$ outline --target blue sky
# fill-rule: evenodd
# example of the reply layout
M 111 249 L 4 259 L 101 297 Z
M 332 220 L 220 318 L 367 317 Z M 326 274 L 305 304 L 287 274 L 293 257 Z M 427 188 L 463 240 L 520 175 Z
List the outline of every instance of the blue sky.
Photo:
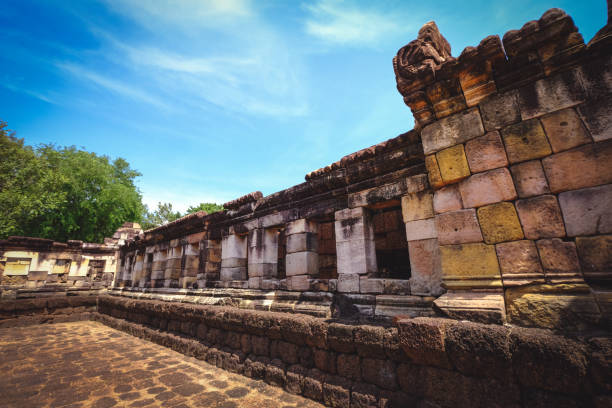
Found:
M 80 146 L 100 154 L 124 158 L 143 174 L 138 181 L 145 203 L 170 202 L 180 210 L 207 200 L 221 203 L 258 189 L 266 195 L 302 182 L 306 173 L 340 159 L 344 155 L 390 138 L 413 128 L 412 114 L 396 90 L 391 60 L 398 49 L 416 37 L 419 27 L 433 19 L 452 46 L 452 54 L 457 57 L 465 46 L 477 45 L 485 36 L 519 28 L 528 20 L 537 19 L 548 8 L 559 7 L 570 13 L 587 42 L 606 21 L 605 0 L 559 1 L 359 1 L 139 0 L 59 1 L 3 0 L 0 10 L 0 117 L 29 144 L 50 143 Z

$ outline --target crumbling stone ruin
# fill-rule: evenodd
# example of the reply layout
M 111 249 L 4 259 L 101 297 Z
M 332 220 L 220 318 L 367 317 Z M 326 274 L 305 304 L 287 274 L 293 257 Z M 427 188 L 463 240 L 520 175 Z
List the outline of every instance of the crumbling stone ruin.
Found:
M 434 22 L 422 26 L 417 39 L 400 49 L 393 61 L 398 90 L 415 116 L 416 129 L 350 155 L 306 175 L 304 183 L 265 197 L 258 191 L 224 204 L 225 211 L 211 214 L 200 212 L 129 238 L 119 248 L 114 287 L 79 310 L 78 315 L 170 347 L 230 371 L 261 379 L 330 406 L 612 406 L 612 342 L 609 335 L 612 319 L 612 181 L 611 39 L 609 22 L 587 45 L 567 13 L 551 8 L 542 17 L 504 35 L 487 37 L 476 47 L 468 47 L 456 58 Z M 15 302 L 4 313 L 8 324 L 18 324 L 20 315 L 57 310 L 51 302 Z
M 110 238 L 106 238 L 104 244 L 95 244 L 74 240 L 62 243 L 46 239 L 27 237 L 10 237 L 6 240 L 0 240 L 0 297 L 3 299 L 38 296 L 46 292 L 72 293 L 94 291 L 111 286 L 116 273 L 119 246 L 143 232 L 137 223 L 126 223 Z

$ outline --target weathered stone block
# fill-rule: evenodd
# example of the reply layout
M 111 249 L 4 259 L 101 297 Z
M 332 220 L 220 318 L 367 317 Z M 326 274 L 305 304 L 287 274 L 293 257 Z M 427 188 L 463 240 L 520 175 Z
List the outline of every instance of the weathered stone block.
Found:
M 436 216 L 436 227 L 438 235 L 438 240 L 441 245 L 456 244 L 475 242 L 482 242 L 483 238 L 476 214 L 476 209 L 467 209 L 443 213 Z
M 595 144 L 590 144 L 567 151 L 555 154 L 542 160 L 542 163 L 549 182 L 550 188 L 553 193 L 590 187 L 612 183 L 612 172 L 610 169 L 610 163 L 612 163 L 612 141 L 608 141 Z
M 433 195 L 430 193 L 417 193 L 413 194 L 404 195 L 401 200 L 402 214 L 404 222 L 412 221 L 430 218 L 434 217 L 433 206 Z
M 550 191 L 540 160 L 535 160 L 517 164 L 511 167 L 511 171 L 518 196 L 524 198 L 549 193 Z
M 612 211 L 610 210 L 612 201 L 612 185 L 604 185 L 604 186 L 589 188 L 573 191 L 563 193 L 559 195 L 559 201 L 568 236 L 593 235 L 597 234 L 612 233 Z
M 222 256 L 224 259 L 229 258 L 247 258 L 247 236 L 240 236 L 233 234 L 223 237 L 222 242 Z
M 538 119 L 532 119 L 507 127 L 501 131 L 510 163 L 517 163 L 529 160 L 541 158 L 550 155 L 552 151 L 542 127 Z
M 304 219 L 300 219 L 287 223 L 285 234 L 289 235 L 301 233 L 314 233 L 314 234 L 318 233 L 318 223 Z
M 277 276 L 278 267 L 277 263 L 248 263 L 248 275 L 251 277 L 273 277 Z
M 424 151 L 426 155 L 434 153 L 447 147 L 453 146 L 484 134 L 484 130 L 480 116 L 477 108 L 473 108 L 466 111 L 460 112 L 448 117 L 444 118 L 425 127 L 421 134 Z
M 338 274 L 338 284 L 337 288 L 338 292 L 345 293 L 359 293 L 360 285 L 360 279 L 358 274 Z
M 333 374 L 337 373 L 336 368 L 336 352 L 322 350 L 318 348 L 314 348 L 313 355 L 314 364 L 319 370 Z
M 249 277 L 248 280 L 248 288 L 251 289 L 260 289 L 261 287 L 262 278 L 260 277 Z
M 574 109 L 569 108 L 543 116 L 541 120 L 554 153 L 566 150 L 588 143 L 592 142 L 591 138 L 588 134 L 581 120 Z
M 480 109 L 484 126 L 487 131 L 491 131 L 499 129 L 511 124 L 519 122 L 521 119 L 518 102 L 517 91 L 513 90 L 502 94 L 495 94 L 488 97 L 480 102 Z
M 449 289 L 454 289 L 484 287 L 501 287 L 501 277 L 497 258 L 494 246 L 481 243 L 473 243 L 469 244 L 440 246 L 441 255 L 443 279 L 445 286 Z
M 360 293 L 384 293 L 384 279 L 372 279 L 361 275 L 360 280 Z
M 600 313 L 596 302 L 587 285 L 583 284 L 563 284 L 559 285 L 531 285 L 523 287 L 512 287 L 505 290 L 506 307 L 508 320 L 511 323 L 522 326 L 532 326 L 560 330 L 582 330 L 593 328 L 600 319 Z M 520 382 L 525 378 L 519 377 Z M 537 367 L 532 367 L 535 371 Z
M 331 376 L 327 376 L 323 385 L 323 401 L 326 406 L 344 408 L 349 408 L 350 404 L 350 394 L 351 382 L 341 377 Z
M 576 248 L 574 242 L 565 242 L 558 238 L 543 239 L 536 242 L 546 277 L 555 282 L 578 282 L 582 281 L 582 277 L 578 260 Z
M 337 211 L 335 214 L 336 219 L 335 224 L 335 236 L 336 242 L 348 241 L 358 239 L 370 239 L 373 237 L 373 233 L 369 215 L 364 207 L 358 207 Z
M 222 267 L 220 274 L 220 280 L 225 281 L 239 280 L 243 280 L 247 279 L 247 267 Z
M 445 293 L 434 301 L 434 305 L 445 315 L 453 319 L 466 320 L 490 324 L 504 324 L 506 320 L 505 306 L 503 293 L 487 291 L 485 292 L 477 292 L 471 290 L 467 291 L 454 291 Z
M 508 202 L 503 202 L 497 204 L 489 205 L 478 209 L 478 217 L 485 242 L 489 244 L 493 244 L 502 242 L 519 240 L 523 238 L 523 232 L 513 204 Z
M 433 198 L 433 207 L 436 214 L 462 209 L 462 202 L 460 193 L 458 185 L 454 184 L 440 189 L 435 192 Z
M 361 377 L 361 370 L 360 357 L 356 354 L 351 354 L 339 353 L 337 359 L 337 371 L 340 376 L 344 377 L 349 379 L 358 381 Z
M 40 281 L 45 280 L 47 279 L 48 271 L 29 271 L 27 277 L 28 281 Z
M 601 235 L 603 236 L 585 237 L 576 237 L 576 246 L 580 262 L 585 279 L 590 282 L 608 282 L 612 281 L 612 235 Z
M 544 283 L 544 275 L 536 247 L 534 241 L 526 240 L 517 241 L 496 244 L 496 251 L 502 276 L 504 287 L 536 283 Z
M 437 188 L 444 185 L 440 171 L 435 154 L 433 154 L 425 157 L 425 163 L 428 175 L 428 179 L 430 184 L 433 188 Z
M 291 253 L 307 251 L 318 252 L 318 236 L 313 233 L 305 232 L 307 233 L 300 233 L 292 234 L 287 236 L 286 247 L 286 252 Z
M 512 357 L 509 345 L 509 331 L 507 327 L 480 324 L 469 322 L 451 325 L 447 328 L 445 341 L 448 355 L 454 367 L 460 372 L 467 375 L 478 377 L 495 378 L 501 381 L 506 381 L 513 378 L 512 367 Z
M 436 295 L 441 293 L 441 263 L 439 242 L 435 239 L 409 241 L 408 245 L 410 260 L 411 271 L 410 284 L 411 293 L 416 295 L 423 294 L 431 294 Z
M 454 322 L 447 319 L 420 317 L 412 319 L 399 319 L 395 322 L 398 328 L 400 344 L 407 357 L 416 364 L 434 366 L 445 368 L 451 368 L 446 351 L 445 339 L 447 327 Z M 413 390 L 402 387 L 408 392 Z
M 367 382 L 377 385 L 382 388 L 386 389 L 393 390 L 398 388 L 396 369 L 395 363 L 391 360 L 387 360 L 368 358 L 363 358 L 361 363 L 362 375 L 363 379 Z
M 474 207 L 478 207 L 503 201 L 507 201 L 515 199 L 517 195 L 509 171 L 505 168 L 501 168 L 473 175 L 459 184 L 459 188 L 464 206 L 465 208 Z
M 287 286 L 287 290 L 300 291 L 305 291 L 309 290 L 310 286 L 310 280 L 308 275 L 298 275 L 296 276 L 289 276 L 286 278 Z
M 516 205 L 520 219 L 526 238 L 533 239 L 561 237 L 565 236 L 565 228 L 557 200 L 555 196 L 550 195 L 541 196 L 517 201 Z
M 469 176 L 470 172 L 463 145 L 461 144 L 439 151 L 436 155 L 442 179 L 444 183 L 453 183 Z
M 468 141 L 465 146 L 465 152 L 471 173 L 476 173 L 501 167 L 507 166 L 508 162 L 502 140 L 498 132 L 494 131 L 477 138 Z
M 431 218 L 423 220 L 411 221 L 406 223 L 406 231 L 407 241 L 420 240 L 424 239 L 437 238 L 437 233 L 434 218 Z
M 551 112 L 576 105 L 584 101 L 584 90 L 581 85 L 582 81 L 578 70 L 574 70 L 561 73 L 557 75 L 542 79 L 519 89 L 519 104 L 523 120 L 533 118 Z
M 377 272 L 375 245 L 374 240 L 370 239 L 363 240 L 356 239 L 349 241 L 337 241 L 336 244 L 337 263 L 338 273 L 345 273 L 364 274 Z
M 307 251 L 303 252 L 288 253 L 285 258 L 286 262 L 286 276 L 304 275 L 317 275 L 319 262 L 318 257 L 318 253 L 314 252 Z

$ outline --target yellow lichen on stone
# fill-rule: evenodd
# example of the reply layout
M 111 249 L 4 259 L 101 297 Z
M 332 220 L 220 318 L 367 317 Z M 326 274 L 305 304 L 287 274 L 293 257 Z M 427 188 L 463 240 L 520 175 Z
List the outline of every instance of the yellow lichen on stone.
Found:
M 522 326 L 530 326 L 564 330 L 582 330 L 597 324 L 601 316 L 599 308 L 587 284 L 561 284 L 559 285 L 535 285 L 507 288 L 505 292 L 506 310 L 508 322 L 514 324 Z
M 451 183 L 465 178 L 470 176 L 470 172 L 463 145 L 460 144 L 455 146 L 445 149 L 437 153 L 436 156 L 443 182 L 446 183 Z
M 425 163 L 428 174 L 429 181 L 431 186 L 435 188 L 440 187 L 444 185 L 438 164 L 435 154 L 433 154 L 425 157 Z
M 509 241 L 521 240 L 524 236 L 522 228 L 518 218 L 516 210 L 513 204 L 508 202 L 503 202 L 482 207 L 478 209 L 477 213 L 483 236 L 486 243 L 492 244 Z
M 538 119 L 531 119 L 508 127 L 502 130 L 503 141 L 506 146 L 507 155 L 510 163 L 516 163 L 539 158 L 545 157 L 551 154 L 552 150 L 544 131 Z
M 481 243 L 471 243 L 469 244 L 452 245 L 440 246 L 441 252 L 442 270 L 444 286 L 449 289 L 470 288 L 483 288 L 502 287 L 500 270 L 494 246 Z

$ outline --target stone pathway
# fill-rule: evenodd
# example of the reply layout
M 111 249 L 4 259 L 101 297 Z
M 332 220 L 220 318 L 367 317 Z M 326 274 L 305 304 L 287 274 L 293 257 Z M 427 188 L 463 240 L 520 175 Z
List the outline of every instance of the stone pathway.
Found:
M 0 329 L 0 407 L 155 407 L 159 406 L 168 407 L 322 407 L 317 403 L 288 393 L 265 383 L 227 372 L 204 362 L 113 329 L 96 322 L 87 321 L 14 328 Z

